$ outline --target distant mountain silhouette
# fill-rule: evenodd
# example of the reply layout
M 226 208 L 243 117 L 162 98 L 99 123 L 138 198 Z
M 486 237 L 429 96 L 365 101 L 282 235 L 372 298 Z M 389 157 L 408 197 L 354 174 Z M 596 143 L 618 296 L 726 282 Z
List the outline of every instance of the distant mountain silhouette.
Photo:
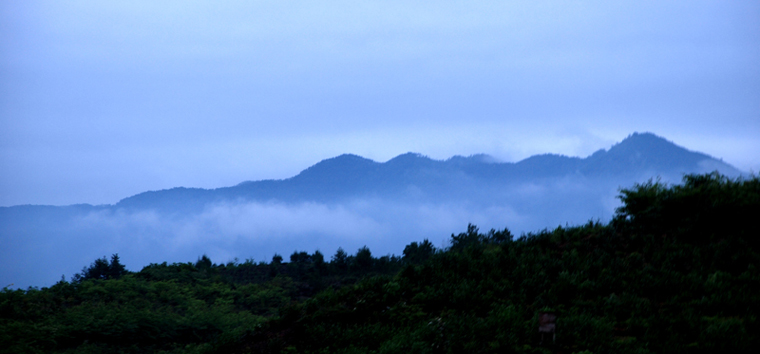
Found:
M 618 189 L 659 177 L 665 182 L 680 182 L 683 173 L 719 172 L 734 177 L 741 174 L 736 168 L 702 153 L 689 151 L 651 133 L 635 133 L 607 150 L 600 150 L 585 158 L 548 154 L 533 156 L 518 162 L 499 162 L 487 155 L 455 156 L 445 160 L 435 160 L 416 153 L 406 153 L 382 163 L 354 155 L 347 154 L 324 160 L 287 179 L 244 182 L 234 186 L 212 189 L 182 187 L 141 193 L 124 199 L 113 205 L 32 206 L 0 207 L 0 286 L 51 285 L 64 273 L 72 275 L 94 259 L 119 252 L 125 264 L 140 267 L 156 261 L 190 261 L 206 253 L 226 258 L 269 257 L 296 249 L 331 251 L 341 247 L 349 249 L 367 245 L 377 254 L 400 253 L 403 245 L 426 238 L 437 240 L 473 222 L 485 229 L 508 227 L 517 234 L 559 225 L 584 223 L 590 219 L 608 221 L 617 204 Z
M 434 160 L 417 153 L 402 154 L 384 163 L 379 163 L 356 155 L 346 154 L 324 160 L 304 170 L 294 177 L 282 180 L 249 181 L 230 187 L 214 189 L 177 188 L 143 193 L 121 200 L 114 207 L 127 208 L 194 209 L 212 202 L 224 200 L 282 201 L 286 202 L 305 201 L 333 202 L 348 198 L 372 197 L 393 198 L 409 198 L 410 188 L 435 201 L 455 199 L 478 194 L 477 190 L 486 190 L 504 185 L 569 176 L 580 176 L 591 179 L 607 178 L 628 180 L 639 177 L 650 178 L 661 176 L 678 182 L 683 173 L 702 173 L 717 170 L 729 176 L 739 176 L 741 172 L 728 164 L 702 153 L 690 151 L 651 133 L 635 133 L 607 150 L 600 150 L 585 158 L 571 157 L 553 154 L 536 155 L 515 163 L 501 163 L 487 155 L 455 156 L 447 160 Z

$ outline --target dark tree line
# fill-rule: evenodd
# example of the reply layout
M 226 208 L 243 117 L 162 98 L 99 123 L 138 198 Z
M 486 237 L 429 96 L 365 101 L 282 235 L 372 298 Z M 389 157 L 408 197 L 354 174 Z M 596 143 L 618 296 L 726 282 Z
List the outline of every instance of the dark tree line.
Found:
M 3 289 L 0 293 L 0 352 L 229 353 L 462 353 L 651 353 L 752 352 L 760 343 L 760 253 L 757 246 L 760 235 L 760 179 L 731 179 L 715 174 L 686 176 L 680 186 L 650 182 L 620 191 L 621 205 L 610 224 L 594 223 L 514 236 L 506 229 L 481 233 L 475 225 L 468 225 L 465 232 L 451 235 L 449 247 L 438 249 L 428 240 L 408 244 L 400 256 L 376 256 L 365 246 L 350 254 L 341 248 L 328 260 L 321 252 L 294 251 L 287 260 L 276 253 L 270 262 L 238 261 L 217 264 L 203 254 L 196 262 L 151 264 L 134 273 L 127 272 L 116 254 L 96 260 L 69 281 L 62 280 L 50 288 L 19 290 Z M 556 337 L 542 340 L 537 328 L 540 313 L 556 314 Z
M 84 267 L 81 273 L 75 274 L 72 278 L 72 282 L 80 283 L 87 280 L 93 280 L 97 279 L 100 280 L 117 279 L 129 273 L 126 269 L 124 265 L 121 264 L 118 254 L 112 254 L 110 262 L 104 257 L 97 259 L 88 267 Z

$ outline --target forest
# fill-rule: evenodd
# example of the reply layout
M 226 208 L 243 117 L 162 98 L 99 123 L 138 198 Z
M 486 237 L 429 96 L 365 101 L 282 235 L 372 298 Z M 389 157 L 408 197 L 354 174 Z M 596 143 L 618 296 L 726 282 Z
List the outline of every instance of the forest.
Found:
M 409 243 L 400 255 L 375 256 L 366 246 L 351 254 L 341 249 L 328 258 L 319 252 L 294 251 L 288 258 L 275 254 L 269 262 L 239 261 L 216 263 L 204 255 L 194 262 L 150 264 L 138 272 L 128 272 L 117 254 L 95 260 L 72 278 L 44 288 L 0 290 L 0 353 L 519 353 L 678 353 L 747 352 L 760 345 L 760 256 L 757 239 L 760 235 L 760 180 L 757 176 L 733 179 L 715 173 L 684 176 L 682 183 L 674 186 L 652 181 L 620 190 L 621 205 L 610 222 L 590 221 L 583 225 L 559 227 L 515 236 L 507 229 L 482 231 L 470 224 L 462 233 L 452 234 L 448 246 L 439 249 L 426 239 Z M 551 328 L 544 326 L 550 316 Z

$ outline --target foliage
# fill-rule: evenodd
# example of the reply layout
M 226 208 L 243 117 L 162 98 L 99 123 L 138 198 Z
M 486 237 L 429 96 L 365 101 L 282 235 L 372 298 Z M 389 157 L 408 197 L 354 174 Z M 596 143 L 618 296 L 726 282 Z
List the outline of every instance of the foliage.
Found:
M 239 351 L 277 352 L 290 348 L 303 353 L 336 352 L 461 352 L 484 353 L 521 352 L 611 352 L 634 353 L 657 352 L 681 353 L 726 351 L 747 352 L 758 345 L 760 295 L 754 289 L 760 288 L 760 256 L 756 249 L 757 225 L 754 217 L 760 202 L 757 178 L 733 181 L 717 175 L 686 176 L 683 185 L 669 186 L 651 182 L 620 191 L 624 203 L 609 226 L 592 221 L 585 225 L 545 230 L 514 239 L 508 230 L 483 234 L 473 225 L 451 237 L 451 247 L 441 252 L 426 251 L 427 259 L 417 259 L 421 244 L 412 243 L 404 249 L 405 266 L 397 275 L 368 278 L 354 285 L 323 293 L 291 307 L 286 315 L 269 321 L 258 333 L 239 347 Z M 538 313 L 551 311 L 558 315 L 556 340 L 542 343 L 537 328 Z
M 637 185 L 632 189 L 621 191 L 620 198 L 624 205 L 617 210 L 616 221 L 624 220 L 629 221 L 630 226 L 639 232 L 667 234 L 688 242 L 709 242 L 728 237 L 749 239 L 760 235 L 760 224 L 747 222 L 760 214 L 760 178 L 732 180 L 715 172 L 711 174 L 684 176 L 684 184 L 668 187 L 658 182 Z
M 418 244 L 417 242 L 413 242 L 405 247 L 403 251 L 403 260 L 409 263 L 418 264 L 423 262 L 430 258 L 435 252 L 436 250 L 433 244 L 427 238 L 424 241 Z
M 196 263 L 152 264 L 135 273 L 127 273 L 114 254 L 109 264 L 105 258 L 97 260 L 70 283 L 63 280 L 50 288 L 21 290 L 2 289 L 0 301 L 0 351 L 16 353 L 118 352 L 227 353 L 273 352 L 330 353 L 464 352 L 481 353 L 617 352 L 624 353 L 748 352 L 759 345 L 760 257 L 757 248 L 760 183 L 757 178 L 732 180 L 715 174 L 685 176 L 683 185 L 669 186 L 651 181 L 620 192 L 623 205 L 608 225 L 595 222 L 513 237 L 507 229 L 482 233 L 472 224 L 462 233 L 452 234 L 450 247 L 438 250 L 427 240 L 406 245 L 402 258 L 393 256 L 374 257 L 367 246 L 350 255 L 340 248 L 328 263 L 321 252 L 294 251 L 287 263 L 277 254 L 269 264 L 252 262 L 215 264 L 204 255 Z M 539 313 L 548 311 L 557 314 L 556 340 L 541 340 L 536 326 Z
M 104 257 L 96 260 L 88 267 L 84 267 L 81 273 L 74 275 L 72 281 L 78 283 L 86 280 L 97 279 L 103 280 L 112 279 L 117 279 L 129 273 L 126 269 L 124 265 L 121 264 L 118 254 L 113 254 L 110 262 Z
M 340 264 L 326 263 L 322 253 L 293 252 L 290 263 L 282 263 L 282 257 L 276 254 L 270 264 L 262 263 L 256 264 L 251 260 L 241 263 L 214 264 L 205 254 L 194 263 L 150 264 L 137 273 L 128 273 L 115 254 L 109 263 L 104 257 L 95 261 L 69 282 L 62 280 L 50 288 L 21 290 L 3 289 L 0 293 L 0 352 L 16 353 L 31 352 L 108 352 L 131 353 L 156 352 L 188 353 L 225 352 L 230 345 L 240 341 L 265 322 L 293 303 L 310 297 L 324 289 L 352 284 L 365 275 L 392 274 L 400 269 L 400 258 L 373 258 L 368 248 L 364 247 L 354 256 L 345 255 Z

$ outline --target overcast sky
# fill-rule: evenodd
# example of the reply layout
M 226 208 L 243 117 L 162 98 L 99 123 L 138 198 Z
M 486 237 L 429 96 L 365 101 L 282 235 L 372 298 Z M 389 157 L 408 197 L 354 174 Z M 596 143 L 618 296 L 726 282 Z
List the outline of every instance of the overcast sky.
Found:
M 411 150 L 441 160 L 455 155 L 490 154 L 503 161 L 516 161 L 540 152 L 585 156 L 600 148 L 607 148 L 635 131 L 650 131 L 685 147 L 715 156 L 745 171 L 760 171 L 760 1 L 522 1 L 220 1 L 61 1 L 3 0 L 0 6 L 0 205 L 35 204 L 112 203 L 139 192 L 181 186 L 210 188 L 233 185 L 245 180 L 286 178 L 323 159 L 350 152 L 381 162 Z

